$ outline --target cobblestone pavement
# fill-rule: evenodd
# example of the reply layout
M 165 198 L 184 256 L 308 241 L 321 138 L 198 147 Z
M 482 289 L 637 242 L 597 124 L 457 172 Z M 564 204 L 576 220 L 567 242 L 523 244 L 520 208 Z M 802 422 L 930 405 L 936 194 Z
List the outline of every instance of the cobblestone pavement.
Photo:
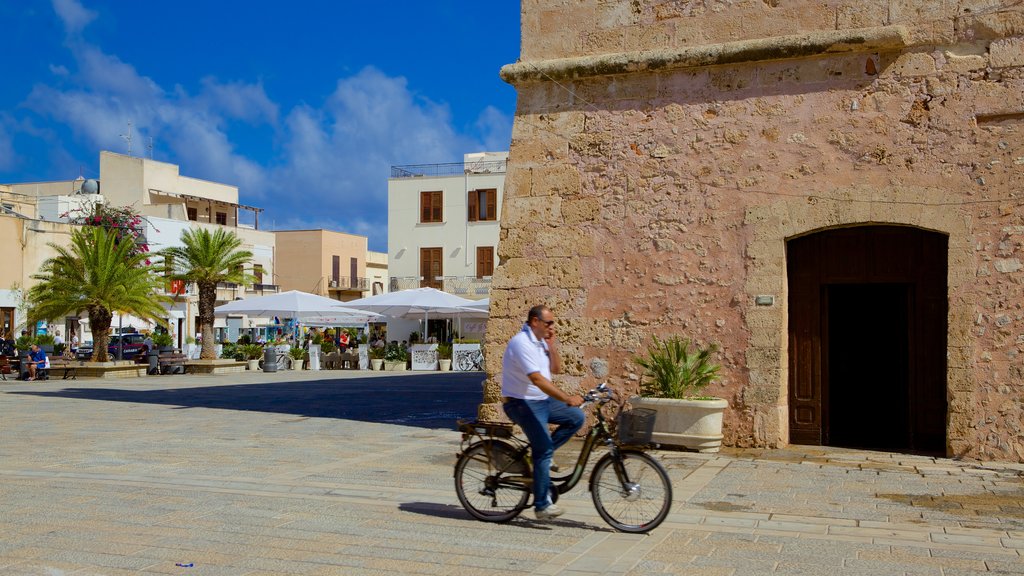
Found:
M 331 574 L 541 574 L 546 575 L 745 574 L 1024 574 L 1024 466 L 962 462 L 924 457 L 810 447 L 771 451 L 729 451 L 716 455 L 658 451 L 673 479 L 676 499 L 667 522 L 647 536 L 615 533 L 598 517 L 582 484 L 561 499 L 568 513 L 555 522 L 539 523 L 526 514 L 506 525 L 472 521 L 459 505 L 452 484 L 452 467 L 461 437 L 450 428 L 455 418 L 472 414 L 480 396 L 480 374 L 413 374 L 394 376 L 355 372 L 301 372 L 220 376 L 171 376 L 109 381 L 0 382 L 0 574 L 178 574 L 182 575 Z M 560 451 L 558 461 L 568 463 L 579 442 Z

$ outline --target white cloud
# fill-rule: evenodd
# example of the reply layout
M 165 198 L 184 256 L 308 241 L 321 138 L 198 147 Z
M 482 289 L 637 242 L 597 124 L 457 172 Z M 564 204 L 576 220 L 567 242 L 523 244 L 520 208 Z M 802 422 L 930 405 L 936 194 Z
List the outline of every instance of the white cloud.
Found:
M 97 13 L 85 8 L 76 0 L 53 0 L 52 4 L 55 11 L 62 22 L 68 34 L 76 34 L 80 32 L 91 22 L 97 17 Z
M 50 64 L 49 68 L 52 74 L 63 77 L 69 75 L 69 70 L 65 66 L 61 65 Z
M 450 109 L 413 92 L 403 77 L 390 77 L 371 66 L 338 81 L 334 92 L 322 102 L 303 104 L 284 110 L 267 95 L 262 82 L 226 81 L 213 77 L 202 78 L 197 94 L 190 94 L 181 85 L 162 86 L 125 61 L 77 38 L 67 42 L 75 62 L 70 71 L 62 66 L 50 66 L 63 88 L 42 84 L 34 86 L 25 103 L 30 110 L 68 126 L 92 156 L 102 149 L 123 152 L 126 145 L 121 137 L 131 120 L 135 129 L 134 154 L 143 155 L 148 137 L 156 141 L 156 158 L 180 164 L 182 174 L 239 186 L 241 202 L 266 208 L 260 224 L 282 228 L 325 228 L 370 236 L 372 249 L 385 250 L 387 218 L 387 181 L 391 165 L 458 162 L 466 152 L 507 149 L 512 120 L 491 106 L 482 111 L 475 124 L 480 140 L 459 133 L 453 128 Z M 265 137 L 274 140 L 259 148 L 273 151 L 273 156 L 258 162 L 240 153 L 231 138 L 237 122 L 272 127 Z M 54 5 L 69 30 L 83 28 L 95 15 L 73 0 L 55 0 Z M 0 159 L 10 144 L 5 132 L 0 132 Z
M 269 99 L 264 90 L 262 84 L 248 84 L 241 82 L 220 83 L 214 78 L 208 77 L 203 79 L 203 93 L 198 100 L 209 104 L 211 109 L 222 111 L 229 117 L 255 123 L 265 121 L 271 124 L 276 124 L 278 116 L 278 106 Z

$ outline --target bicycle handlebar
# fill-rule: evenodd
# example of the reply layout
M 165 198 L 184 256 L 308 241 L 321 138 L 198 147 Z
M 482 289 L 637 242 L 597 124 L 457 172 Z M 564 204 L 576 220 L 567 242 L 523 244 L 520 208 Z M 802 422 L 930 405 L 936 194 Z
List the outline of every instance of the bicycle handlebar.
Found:
M 608 387 L 607 383 L 603 383 L 589 391 L 583 396 L 585 402 L 581 405 L 581 409 L 585 408 L 590 404 L 597 401 L 601 406 L 615 398 L 615 392 Z

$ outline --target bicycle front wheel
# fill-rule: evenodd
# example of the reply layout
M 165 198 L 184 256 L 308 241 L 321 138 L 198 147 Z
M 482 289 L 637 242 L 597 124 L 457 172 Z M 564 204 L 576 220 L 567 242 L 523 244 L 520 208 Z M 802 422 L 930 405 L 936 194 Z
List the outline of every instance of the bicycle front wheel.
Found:
M 591 495 L 597 511 L 608 524 L 620 531 L 634 533 L 642 533 L 652 530 L 662 523 L 670 511 L 672 500 L 672 486 L 667 472 L 657 460 L 642 451 L 620 448 L 618 458 L 611 453 L 605 455 L 596 464 L 590 479 Z
M 531 489 L 521 481 L 530 477 L 530 469 L 524 461 L 516 458 L 516 450 L 507 444 L 500 442 L 480 442 L 469 447 L 458 460 L 455 467 L 455 488 L 460 502 L 469 513 L 479 520 L 490 522 L 505 522 L 514 518 L 526 508 Z

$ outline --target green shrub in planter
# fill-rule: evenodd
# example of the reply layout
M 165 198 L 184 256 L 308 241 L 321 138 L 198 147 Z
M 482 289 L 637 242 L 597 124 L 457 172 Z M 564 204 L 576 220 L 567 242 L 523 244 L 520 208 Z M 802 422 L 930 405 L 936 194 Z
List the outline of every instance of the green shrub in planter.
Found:
M 717 379 L 720 366 L 711 362 L 711 357 L 719 348 L 714 344 L 702 347 L 685 338 L 674 336 L 662 341 L 655 336 L 645 356 L 636 356 L 633 361 L 644 370 L 641 379 L 640 396 L 658 398 L 683 399 L 712 399 L 701 394 L 706 387 Z
M 154 346 L 158 348 L 165 347 L 169 347 L 173 346 L 174 341 L 172 336 L 168 333 L 164 332 L 160 332 L 152 335 L 152 339 Z
M 289 355 L 293 360 L 300 361 L 304 359 L 306 351 L 301 348 L 297 347 L 292 347 L 289 351 Z
M 240 355 L 245 360 L 258 360 L 262 358 L 264 353 L 264 347 L 258 344 L 253 344 L 243 344 L 238 346 L 237 349 Z
M 437 345 L 437 352 L 439 360 L 451 360 L 452 358 L 453 349 L 452 344 L 442 343 Z

